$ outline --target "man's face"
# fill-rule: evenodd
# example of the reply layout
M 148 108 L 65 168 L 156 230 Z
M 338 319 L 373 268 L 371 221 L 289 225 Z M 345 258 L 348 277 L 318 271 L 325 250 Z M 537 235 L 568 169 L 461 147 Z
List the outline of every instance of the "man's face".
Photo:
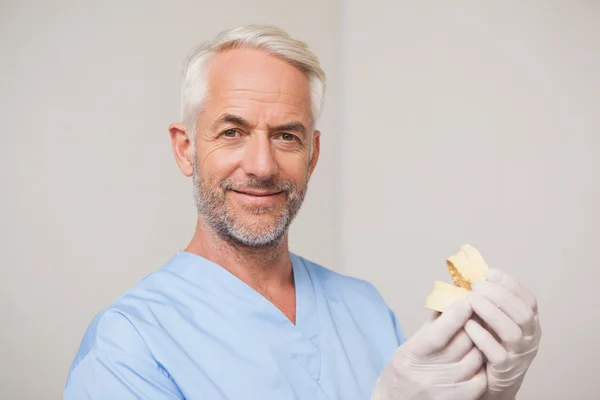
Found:
M 319 146 L 319 132 L 312 133 L 310 90 L 307 79 L 301 71 L 281 60 L 256 50 L 236 49 L 217 55 L 210 63 L 207 76 L 208 94 L 204 107 L 197 120 L 196 139 L 196 156 L 193 162 L 194 190 L 199 213 L 220 236 L 246 246 L 258 247 L 274 244 L 283 236 L 302 205 L 310 176 L 316 164 Z

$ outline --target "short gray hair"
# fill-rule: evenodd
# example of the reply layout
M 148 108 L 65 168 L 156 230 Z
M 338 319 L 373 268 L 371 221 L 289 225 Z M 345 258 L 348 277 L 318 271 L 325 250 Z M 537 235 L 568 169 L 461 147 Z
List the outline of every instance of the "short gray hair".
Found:
M 222 31 L 211 41 L 203 42 L 191 52 L 184 65 L 181 93 L 181 114 L 182 122 L 186 127 L 190 140 L 194 143 L 196 119 L 203 106 L 207 92 L 206 69 L 210 60 L 220 52 L 236 48 L 250 48 L 262 50 L 287 62 L 297 67 L 306 75 L 309 82 L 311 94 L 311 108 L 313 124 L 317 122 L 321 114 L 326 86 L 326 77 L 318 59 L 308 48 L 304 42 L 294 39 L 281 29 L 271 25 L 251 24 Z

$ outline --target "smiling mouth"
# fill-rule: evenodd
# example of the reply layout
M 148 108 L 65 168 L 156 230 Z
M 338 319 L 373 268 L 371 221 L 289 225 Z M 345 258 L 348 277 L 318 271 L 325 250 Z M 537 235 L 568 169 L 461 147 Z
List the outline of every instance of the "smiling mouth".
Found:
M 283 193 L 282 191 L 274 192 L 261 192 L 249 191 L 231 190 L 233 191 L 240 194 L 257 197 L 265 197 L 274 196 Z

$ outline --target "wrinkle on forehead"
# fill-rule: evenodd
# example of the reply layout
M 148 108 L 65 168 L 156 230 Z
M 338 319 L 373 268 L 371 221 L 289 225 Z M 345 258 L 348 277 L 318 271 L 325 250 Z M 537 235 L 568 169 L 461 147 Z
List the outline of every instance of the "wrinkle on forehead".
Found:
M 308 80 L 302 71 L 286 62 L 259 50 L 237 49 L 224 52 L 216 56 L 209 65 L 207 77 L 209 86 L 209 102 L 217 108 L 232 106 L 232 103 L 249 101 L 267 104 L 277 104 L 290 113 L 290 107 L 295 109 L 293 114 L 310 118 L 310 88 Z

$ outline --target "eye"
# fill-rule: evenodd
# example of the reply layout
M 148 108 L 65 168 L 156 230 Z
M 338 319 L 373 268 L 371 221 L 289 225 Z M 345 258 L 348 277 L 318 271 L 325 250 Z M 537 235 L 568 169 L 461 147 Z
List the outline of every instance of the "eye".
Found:
M 221 135 L 227 138 L 235 138 L 238 133 L 239 135 L 239 131 L 236 129 L 228 129 L 221 133 Z
M 295 135 L 288 133 L 282 133 L 280 136 L 283 141 L 291 141 L 298 140 L 298 137 Z

